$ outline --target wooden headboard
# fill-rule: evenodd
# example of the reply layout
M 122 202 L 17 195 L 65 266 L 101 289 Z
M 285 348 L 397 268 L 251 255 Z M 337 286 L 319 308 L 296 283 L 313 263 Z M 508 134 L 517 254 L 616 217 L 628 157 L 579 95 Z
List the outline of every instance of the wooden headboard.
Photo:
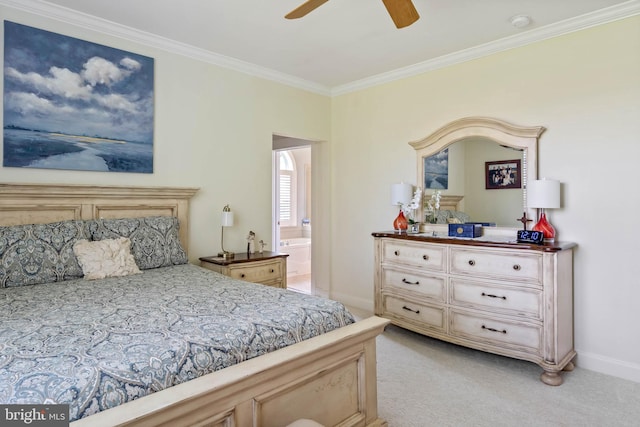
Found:
M 189 201 L 199 188 L 105 186 L 89 185 L 45 184 L 23 184 L 7 183 L 0 185 L 0 225 L 36 224 L 75 219 L 121 218 L 149 216 L 176 216 L 180 222 L 180 239 L 184 249 L 188 251 L 189 219 Z

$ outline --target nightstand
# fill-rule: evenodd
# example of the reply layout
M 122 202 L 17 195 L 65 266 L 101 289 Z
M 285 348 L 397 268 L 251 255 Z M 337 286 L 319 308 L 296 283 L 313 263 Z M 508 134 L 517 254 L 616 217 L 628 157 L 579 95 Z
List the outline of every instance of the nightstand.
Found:
M 287 275 L 286 260 L 287 254 L 266 251 L 262 253 L 236 253 L 233 259 L 225 259 L 221 257 L 212 256 L 199 258 L 201 266 L 236 279 L 257 283 L 280 288 L 286 288 L 286 281 Z

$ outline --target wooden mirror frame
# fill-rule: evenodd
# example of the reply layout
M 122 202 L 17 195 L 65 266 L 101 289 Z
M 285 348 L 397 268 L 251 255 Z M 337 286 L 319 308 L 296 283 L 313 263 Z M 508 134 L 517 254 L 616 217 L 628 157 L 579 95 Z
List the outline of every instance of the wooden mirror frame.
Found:
M 523 150 L 522 171 L 523 211 L 531 221 L 536 221 L 536 210 L 527 207 L 527 192 L 526 188 L 528 179 L 537 180 L 537 167 L 538 157 L 537 153 L 539 136 L 547 129 L 541 126 L 527 127 L 514 125 L 497 119 L 482 117 L 466 117 L 449 123 L 423 139 L 408 143 L 416 150 L 417 158 L 417 183 L 422 188 L 424 162 L 422 158 L 438 153 L 453 143 L 470 137 L 475 138 L 483 138 L 491 140 L 503 145 Z M 424 218 L 424 203 L 420 207 L 419 218 Z

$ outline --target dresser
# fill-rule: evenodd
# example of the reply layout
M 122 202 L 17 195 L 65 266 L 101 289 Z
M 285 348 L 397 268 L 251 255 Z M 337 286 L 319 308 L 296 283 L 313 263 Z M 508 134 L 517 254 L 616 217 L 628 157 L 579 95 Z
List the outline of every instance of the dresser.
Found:
M 286 280 L 287 276 L 286 258 L 288 254 L 266 251 L 262 253 L 236 253 L 233 259 L 227 259 L 212 256 L 199 258 L 201 266 L 236 279 L 257 283 L 280 288 L 286 288 L 287 284 Z
M 541 380 L 548 385 L 560 385 L 562 381 L 561 371 L 573 370 L 572 360 L 575 356 L 573 340 L 573 243 L 563 243 L 537 245 L 500 241 L 485 241 L 382 232 L 375 232 L 374 237 L 375 261 L 375 314 L 389 319 L 396 325 L 435 338 L 476 349 L 537 363 L 543 370 Z

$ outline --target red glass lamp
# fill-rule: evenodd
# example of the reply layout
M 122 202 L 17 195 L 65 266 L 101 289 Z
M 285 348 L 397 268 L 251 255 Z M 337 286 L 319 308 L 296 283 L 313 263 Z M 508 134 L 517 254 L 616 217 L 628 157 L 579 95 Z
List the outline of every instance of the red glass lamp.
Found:
M 398 184 L 393 184 L 391 188 L 391 204 L 399 207 L 399 213 L 393 223 L 394 230 L 401 232 L 406 231 L 408 227 L 408 222 L 401 207 L 409 204 L 412 198 L 413 185 L 403 182 Z
M 545 209 L 555 209 L 560 208 L 560 181 L 543 179 L 541 180 L 535 180 L 527 183 L 527 203 L 529 208 L 538 208 L 540 213 L 538 221 L 531 230 L 536 231 L 541 231 L 544 236 L 544 241 L 549 242 L 554 242 L 556 237 L 556 231 L 547 218 Z

